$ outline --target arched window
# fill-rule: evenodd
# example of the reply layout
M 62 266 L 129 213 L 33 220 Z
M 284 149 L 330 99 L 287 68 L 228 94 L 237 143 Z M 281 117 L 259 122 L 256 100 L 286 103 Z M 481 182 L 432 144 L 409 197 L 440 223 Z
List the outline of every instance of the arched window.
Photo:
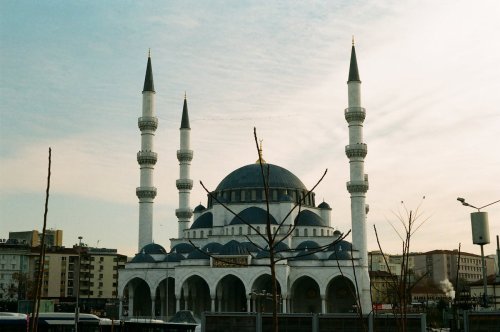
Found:
M 204 232 L 202 229 L 200 232 L 200 238 L 203 238 L 204 236 Z
M 239 235 L 242 235 L 242 227 L 239 227 Z
M 196 231 L 193 231 L 193 238 L 196 238 Z
M 321 229 L 321 236 L 324 236 L 324 229 Z
M 234 235 L 234 227 L 231 227 L 231 235 Z
M 299 229 L 295 229 L 295 236 L 300 236 Z
M 306 227 L 304 230 L 304 236 L 306 236 L 307 238 L 308 234 L 308 230 Z
M 313 236 L 316 236 L 317 232 L 316 229 L 313 229 Z
M 247 234 L 250 235 L 251 233 L 251 228 L 249 225 L 247 228 Z
M 260 226 L 258 226 L 256 227 L 257 233 L 260 233 Z

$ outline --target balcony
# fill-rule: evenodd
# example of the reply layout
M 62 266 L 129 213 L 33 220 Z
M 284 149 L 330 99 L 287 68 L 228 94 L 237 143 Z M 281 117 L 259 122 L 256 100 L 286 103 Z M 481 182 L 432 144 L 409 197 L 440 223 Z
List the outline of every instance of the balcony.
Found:
M 362 181 L 351 181 L 347 182 L 347 188 L 350 194 L 351 193 L 365 193 L 367 192 L 369 188 L 368 181 L 366 180 Z
M 157 189 L 154 187 L 137 187 L 136 190 L 136 194 L 139 199 L 147 198 L 154 199 L 157 193 Z
M 157 153 L 149 151 L 139 151 L 137 154 L 137 161 L 139 165 L 147 164 L 148 165 L 155 165 L 157 161 Z
M 345 151 L 348 158 L 356 157 L 360 157 L 364 158 L 367 154 L 367 145 L 364 143 L 357 143 L 359 144 L 348 145 L 345 147 Z
M 364 122 L 366 116 L 366 112 L 364 108 L 360 107 L 351 107 L 345 109 L 345 118 L 348 123 L 352 121 Z
M 155 117 L 140 117 L 138 120 L 138 126 L 141 131 L 145 130 L 149 130 L 154 131 L 157 129 L 158 125 L 158 119 Z
M 191 190 L 193 186 L 193 181 L 190 179 L 180 179 L 176 180 L 176 186 L 178 190 Z
M 193 158 L 193 151 L 191 150 L 177 150 L 177 157 L 178 161 L 191 161 Z

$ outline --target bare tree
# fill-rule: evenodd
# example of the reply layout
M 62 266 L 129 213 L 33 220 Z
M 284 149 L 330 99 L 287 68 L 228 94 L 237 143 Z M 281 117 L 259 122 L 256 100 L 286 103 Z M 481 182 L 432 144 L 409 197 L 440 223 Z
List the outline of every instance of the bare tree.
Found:
M 294 233 L 298 221 L 288 224 L 287 221 L 293 211 L 298 210 L 299 214 L 304 203 L 328 173 L 326 169 L 322 175 L 312 188 L 295 203 L 282 220 L 278 222 L 278 226 L 273 230 L 271 221 L 269 184 L 270 170 L 268 165 L 263 161 L 255 127 L 253 132 L 255 144 L 258 154 L 262 180 L 264 191 L 264 199 L 266 206 L 266 214 L 267 218 L 265 226 L 265 232 L 261 232 L 260 230 L 247 220 L 245 220 L 209 190 L 205 186 L 200 180 L 200 183 L 211 199 L 217 202 L 249 228 L 263 240 L 264 247 L 247 235 L 245 236 L 249 242 L 260 250 L 268 253 L 269 263 L 258 265 L 269 267 L 270 271 L 272 287 L 271 291 L 273 326 L 273 331 L 278 332 L 279 328 L 278 317 L 279 301 L 276 272 L 276 264 L 281 261 L 289 259 L 281 253 L 289 252 L 296 253 L 296 258 L 312 255 L 318 252 L 324 251 L 344 239 L 350 233 L 350 229 L 345 235 L 341 233 L 339 237 L 326 245 L 310 248 L 306 251 L 294 249 L 294 248 L 283 250 L 278 249 L 280 244 Z M 232 264 L 241 265 L 237 263 L 227 261 L 222 258 L 207 252 L 201 251 L 205 254 L 216 260 Z M 202 251 L 193 242 L 189 241 L 197 250 Z M 359 304 L 359 297 L 355 296 L 358 301 Z
M 40 250 L 38 272 L 37 279 L 37 283 L 33 307 L 31 326 L 31 331 L 35 332 L 37 331 L 39 310 L 42 284 L 43 272 L 45 261 L 45 240 L 48 209 L 48 204 L 50 188 L 51 168 L 51 149 L 49 146 L 48 163 L 48 171 L 46 193 L 45 205 L 44 214 L 42 236 L 41 246 Z
M 390 279 L 389 285 L 390 291 L 396 295 L 396 302 L 392 309 L 396 322 L 399 331 L 406 332 L 407 328 L 407 315 L 409 304 L 411 301 L 411 289 L 421 280 L 427 276 L 427 272 L 413 282 L 410 277 L 411 274 L 409 261 L 410 253 L 410 246 L 412 237 L 430 217 L 423 218 L 423 214 L 419 211 L 425 197 L 424 195 L 421 202 L 414 211 L 408 210 L 403 201 L 401 202 L 404 212 L 400 211 L 394 214 L 402 227 L 402 230 L 389 221 L 391 226 L 401 240 L 402 251 L 400 265 L 400 273 L 398 277 Z M 389 263 L 380 243 L 378 233 L 375 225 L 373 225 L 379 250 L 384 260 L 384 263 L 389 273 L 393 274 Z

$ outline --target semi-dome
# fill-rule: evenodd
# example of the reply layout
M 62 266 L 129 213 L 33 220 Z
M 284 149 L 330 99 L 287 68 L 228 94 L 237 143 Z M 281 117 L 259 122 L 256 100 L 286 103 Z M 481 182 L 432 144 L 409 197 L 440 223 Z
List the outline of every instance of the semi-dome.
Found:
M 256 207 L 249 207 L 240 212 L 234 217 L 230 223 L 230 225 L 246 224 L 242 220 L 249 224 L 266 224 L 268 215 L 264 209 Z M 275 218 L 270 214 L 269 216 L 271 224 L 277 224 Z
M 302 250 L 292 259 L 295 260 L 319 260 L 319 257 L 315 254 L 317 253 L 310 253 L 310 252 L 306 250 Z
M 165 249 L 160 245 L 155 243 L 151 243 L 146 245 L 141 249 L 141 251 L 139 252 L 151 255 L 156 254 L 165 254 L 167 253 Z
M 264 188 L 260 164 L 250 164 L 237 169 L 225 177 L 219 184 L 215 190 L 218 191 L 232 189 L 255 188 Z M 305 186 L 299 178 L 286 169 L 276 165 L 270 164 L 265 164 L 264 167 L 269 167 L 269 188 L 285 188 L 307 190 Z
M 213 224 L 213 214 L 210 212 L 208 212 L 203 214 L 195 220 L 190 228 L 191 229 L 208 228 L 212 228 Z
M 249 242 L 242 242 L 241 245 L 246 247 L 245 248 L 249 251 L 247 252 L 258 252 L 260 250 L 258 246 L 253 243 Z
M 309 210 L 304 210 L 299 213 L 295 219 L 295 222 L 296 226 L 325 226 L 325 223 L 323 219 L 319 216 L 313 212 Z

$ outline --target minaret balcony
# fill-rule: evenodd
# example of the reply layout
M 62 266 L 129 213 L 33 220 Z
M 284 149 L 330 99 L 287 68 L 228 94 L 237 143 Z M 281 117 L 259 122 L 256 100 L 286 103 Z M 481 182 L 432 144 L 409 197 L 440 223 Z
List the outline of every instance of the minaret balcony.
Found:
M 191 209 L 176 209 L 175 212 L 177 218 L 180 219 L 185 219 L 183 220 L 189 219 L 192 217 L 193 213 Z
M 191 150 L 177 150 L 177 157 L 178 161 L 182 162 L 185 161 L 191 161 L 193 158 L 193 151 Z
M 178 190 L 191 190 L 193 186 L 193 180 L 189 179 L 180 179 L 176 180 L 176 186 Z
M 364 108 L 362 107 L 350 107 L 345 109 L 345 119 L 346 119 L 348 123 L 352 121 L 357 121 L 362 122 L 364 121 L 366 116 L 366 112 Z
M 356 157 L 360 157 L 364 158 L 367 154 L 367 145 L 364 143 L 358 143 L 356 144 L 348 145 L 345 147 L 345 151 L 348 158 Z
M 138 122 L 138 126 L 141 131 L 146 130 L 150 130 L 154 131 L 157 129 L 158 125 L 158 119 L 155 117 L 139 117 Z
M 368 181 L 367 179 L 363 181 L 351 181 L 347 182 L 347 189 L 349 193 L 365 193 L 368 191 L 369 187 Z
M 157 153 L 149 151 L 139 151 L 137 154 L 137 161 L 139 165 L 147 164 L 151 165 L 155 165 L 157 161 Z
M 154 199 L 157 193 L 157 188 L 153 187 L 137 187 L 136 190 L 136 194 L 139 199 L 146 198 Z

